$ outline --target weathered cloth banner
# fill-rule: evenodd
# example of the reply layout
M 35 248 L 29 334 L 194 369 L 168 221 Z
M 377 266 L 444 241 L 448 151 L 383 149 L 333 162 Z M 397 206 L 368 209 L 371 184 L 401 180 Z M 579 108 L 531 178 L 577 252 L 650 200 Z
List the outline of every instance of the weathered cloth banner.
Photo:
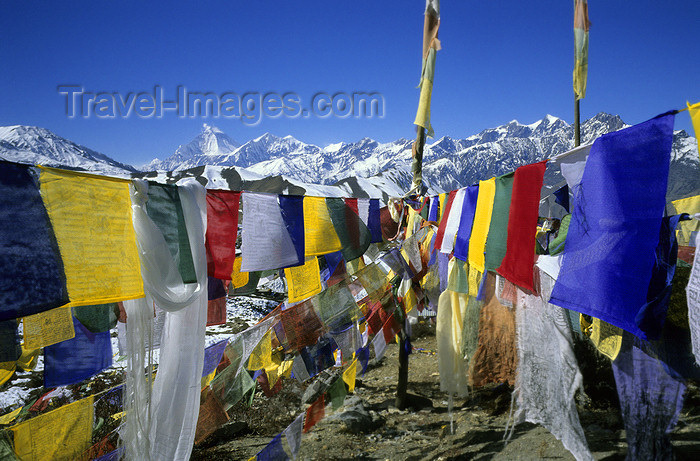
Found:
M 506 253 L 497 272 L 522 288 L 533 292 L 533 268 L 535 260 L 535 240 L 537 225 L 540 196 L 546 164 L 546 160 L 535 164 L 521 166 L 515 171 L 508 224 L 507 247 Z
M 106 177 L 98 177 L 81 173 L 42 167 L 40 178 L 41 194 L 52 223 L 63 261 L 71 305 L 93 305 L 143 297 L 144 294 L 135 235 L 132 220 L 129 181 Z
M 283 268 L 303 264 L 304 260 L 297 252 L 297 246 L 300 240 L 303 246 L 303 239 L 293 238 L 282 213 L 278 196 L 268 194 L 246 193 L 242 196 L 243 212 L 241 255 L 242 260 L 241 271 L 246 272 Z
M 239 213 L 240 192 L 221 190 L 207 190 L 207 219 L 206 242 L 208 275 L 223 280 L 231 277 L 235 255 Z
M 44 348 L 44 387 L 48 388 L 78 383 L 98 373 L 98 372 L 112 365 L 112 349 L 109 331 L 98 333 L 92 333 L 76 319 L 72 319 L 75 331 L 75 337 Z
M 90 397 L 65 405 L 57 409 L 28 420 L 13 427 L 15 451 L 18 457 L 23 460 L 42 461 L 72 460 L 78 459 L 80 454 L 90 447 L 92 434 L 94 397 Z
M 580 186 L 575 191 L 574 209 L 568 231 L 561 270 L 552 294 L 551 303 L 598 318 L 645 339 L 646 335 L 639 327 L 635 320 L 640 310 L 647 302 L 647 289 L 651 278 L 664 208 L 671 148 L 673 137 L 674 113 L 666 113 L 641 124 L 599 137 L 594 143 L 588 158 Z
M 519 363 L 514 392 L 516 405 L 513 424 L 518 424 L 525 421 L 545 426 L 578 460 L 593 460 L 579 418 L 575 402 L 575 393 L 582 388 L 582 378 L 573 350 L 573 340 L 564 309 L 547 303 L 543 300 L 548 298 L 554 282 L 546 273 L 540 272 L 542 297 L 526 294 L 518 289 L 516 308 L 517 343 Z
M 69 302 L 63 265 L 57 242 L 37 186 L 30 173 L 29 167 L 0 161 L 0 220 L 3 224 L 0 228 L 0 273 L 4 274 L 0 280 L 0 321 L 17 318 L 41 312 L 58 307 Z
M 492 214 L 485 246 L 485 266 L 487 270 L 496 270 L 501 264 L 507 249 L 507 242 L 508 226 L 514 177 L 514 173 L 509 173 L 495 178 L 495 191 Z
M 683 398 L 686 387 L 683 381 L 668 375 L 659 361 L 645 353 L 640 347 L 640 340 L 625 332 L 622 348 L 612 367 L 615 378 L 625 428 L 628 447 L 627 460 L 665 460 L 673 458 L 672 446 L 669 436 L 676 424 L 683 405 Z

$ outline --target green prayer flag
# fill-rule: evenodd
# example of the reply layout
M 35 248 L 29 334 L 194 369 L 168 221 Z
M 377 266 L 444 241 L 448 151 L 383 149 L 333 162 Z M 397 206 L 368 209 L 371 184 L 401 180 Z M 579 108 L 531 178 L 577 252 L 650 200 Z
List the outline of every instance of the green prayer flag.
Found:
M 351 261 L 356 259 L 363 255 L 369 246 L 371 241 L 371 234 L 368 228 L 356 213 L 340 198 L 326 198 L 326 203 L 331 220 L 342 246 L 341 250 L 345 261 Z
M 347 391 L 344 382 L 342 378 L 338 378 L 328 389 L 328 394 L 331 400 L 332 408 L 334 410 L 336 410 L 342 406 L 344 402 Z
M 178 262 L 178 269 L 184 283 L 196 283 L 197 281 L 182 207 L 177 186 L 149 182 L 147 207 L 147 214 L 163 234 L 172 255 Z
M 119 308 L 117 303 L 104 304 L 89 306 L 76 306 L 72 307 L 72 315 L 84 326 L 91 332 L 96 333 L 109 331 L 116 326 L 119 315 Z
M 508 224 L 512 191 L 514 178 L 514 172 L 512 172 L 495 178 L 495 195 L 490 224 L 485 247 L 485 265 L 487 270 L 495 271 L 500 266 L 506 252 L 507 246 Z

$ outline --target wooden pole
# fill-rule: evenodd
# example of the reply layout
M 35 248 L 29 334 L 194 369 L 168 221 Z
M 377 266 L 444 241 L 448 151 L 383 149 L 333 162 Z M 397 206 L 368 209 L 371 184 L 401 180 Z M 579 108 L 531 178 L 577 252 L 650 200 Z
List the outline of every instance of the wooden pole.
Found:
M 580 121 L 580 100 L 575 96 L 575 120 L 574 124 L 575 132 L 575 137 L 574 141 L 576 146 L 580 146 L 581 142 Z

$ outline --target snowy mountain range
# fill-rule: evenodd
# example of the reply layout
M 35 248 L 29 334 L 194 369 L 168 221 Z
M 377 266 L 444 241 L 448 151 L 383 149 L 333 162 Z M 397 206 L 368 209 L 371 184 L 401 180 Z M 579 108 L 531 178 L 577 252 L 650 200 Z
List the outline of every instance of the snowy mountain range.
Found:
M 242 145 L 212 125 L 204 124 L 202 132 L 189 143 L 179 146 L 174 154 L 164 160 L 155 159 L 138 171 L 129 165 L 121 164 L 103 155 L 59 137 L 45 129 L 24 126 L 0 127 L 0 156 L 8 160 L 59 166 L 143 177 L 170 182 L 191 176 L 210 187 L 333 196 L 344 195 L 382 197 L 401 195 L 411 186 L 411 140 L 404 139 L 383 143 L 367 138 L 351 143 L 338 143 L 323 147 L 305 143 L 290 136 L 278 137 L 267 133 Z M 573 126 L 558 118 L 547 114 L 542 120 L 526 125 L 514 120 L 505 125 L 489 129 L 463 139 L 443 137 L 424 147 L 423 178 L 431 193 L 451 190 L 515 170 L 518 166 L 543 160 L 573 148 Z M 700 193 L 700 164 L 697 152 L 697 141 L 684 131 L 676 131 L 674 138 L 668 196 L 669 200 Z M 582 123 L 582 143 L 588 143 L 603 134 L 628 126 L 618 116 L 602 113 Z M 555 185 L 562 179 L 555 167 L 547 170 L 545 184 Z

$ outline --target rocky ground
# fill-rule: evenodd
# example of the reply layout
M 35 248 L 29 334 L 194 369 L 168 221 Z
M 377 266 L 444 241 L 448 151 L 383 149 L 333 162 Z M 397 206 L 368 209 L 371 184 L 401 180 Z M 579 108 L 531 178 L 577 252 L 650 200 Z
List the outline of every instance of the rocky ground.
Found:
M 452 414 L 448 410 L 447 396 L 440 390 L 434 328 L 425 323 L 413 341 L 414 353 L 410 356 L 409 393 L 424 397 L 421 407 L 400 411 L 394 405 L 398 366 L 398 349 L 396 344 L 389 345 L 384 358 L 378 363 L 370 362 L 370 367 L 364 376 L 359 376 L 354 395 L 347 396 L 343 407 L 332 413 L 328 405 L 325 416 L 308 434 L 303 435 L 299 457 L 304 460 L 353 459 L 380 460 L 434 460 L 495 459 L 508 460 L 575 459 L 544 427 L 527 423 L 517 426 L 510 442 L 505 445 L 503 438 L 510 408 L 510 387 L 503 385 L 491 386 L 473 391 L 468 398 L 455 400 Z M 303 385 L 294 380 L 285 380 L 283 390 L 272 398 L 265 398 L 259 389 L 250 408 L 241 403 L 230 411 L 231 420 L 220 434 L 216 434 L 194 449 L 192 460 L 214 460 L 248 459 L 260 451 L 306 407 L 300 403 L 308 382 Z M 625 458 L 627 445 L 619 410 L 613 405 L 589 399 L 579 407 L 580 418 L 590 447 L 596 460 L 616 460 Z M 700 459 L 700 409 L 697 387 L 690 385 L 691 393 L 688 397 L 678 425 L 672 435 L 676 457 L 680 460 Z

